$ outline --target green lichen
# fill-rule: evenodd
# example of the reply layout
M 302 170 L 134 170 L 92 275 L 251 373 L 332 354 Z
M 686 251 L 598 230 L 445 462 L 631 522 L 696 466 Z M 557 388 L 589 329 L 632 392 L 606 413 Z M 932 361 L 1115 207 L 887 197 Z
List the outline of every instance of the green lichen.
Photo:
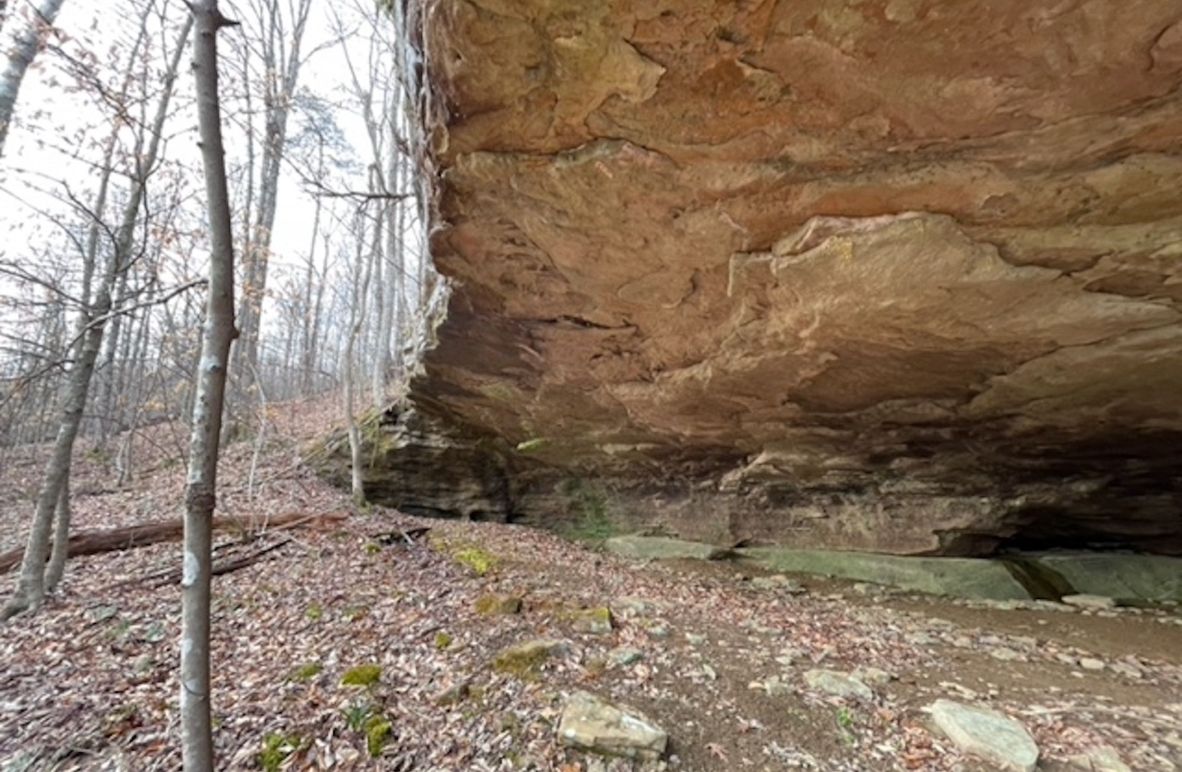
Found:
M 366 664 L 354 667 L 345 672 L 341 681 L 342 685 L 349 686 L 370 687 L 377 683 L 381 677 L 382 669 L 379 665 L 373 664 Z
M 289 680 L 301 682 L 307 682 L 313 679 L 323 671 L 323 665 L 318 662 L 312 662 L 300 666 L 294 669 L 290 675 Z
M 451 635 L 445 632 L 440 632 L 435 635 L 434 642 L 435 648 L 440 651 L 443 651 L 449 648 L 453 641 L 453 639 Z
M 270 733 L 265 737 L 262 749 L 259 754 L 258 759 L 260 766 L 267 772 L 277 772 L 285 761 L 301 747 L 302 739 L 296 734 L 289 735 L 284 733 Z
M 382 548 L 382 545 L 376 542 L 368 542 L 365 546 L 365 551 L 367 555 L 373 555 L 381 552 Z
M 312 603 L 306 608 L 305 615 L 308 620 L 315 622 L 323 618 L 324 612 L 322 606 L 318 603 Z
M 392 732 L 392 723 L 382 716 L 376 715 L 369 718 L 365 724 L 365 730 L 367 749 L 371 757 L 379 757 Z

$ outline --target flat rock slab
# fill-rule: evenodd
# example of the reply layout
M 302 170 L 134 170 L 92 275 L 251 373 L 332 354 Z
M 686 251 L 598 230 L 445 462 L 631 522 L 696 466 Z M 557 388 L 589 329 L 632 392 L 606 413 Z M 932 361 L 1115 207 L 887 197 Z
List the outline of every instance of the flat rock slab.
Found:
M 594 695 L 579 691 L 570 695 L 563 706 L 558 731 L 559 743 L 569 747 L 601 754 L 650 761 L 659 759 L 665 752 L 668 741 L 667 733 L 643 714 L 626 707 L 614 705 Z
M 727 549 L 714 545 L 665 537 L 655 537 L 635 535 L 628 535 L 607 539 L 603 547 L 610 553 L 629 559 L 646 560 L 696 559 L 707 560 L 725 559 L 731 553 Z
M 808 573 L 885 584 L 925 593 L 958 597 L 1000 600 L 1030 600 L 1030 594 L 1005 566 L 997 562 L 986 559 L 911 557 L 856 552 L 794 549 L 768 547 L 738 550 L 742 558 L 769 570 Z
M 807 671 L 804 675 L 805 682 L 812 689 L 843 698 L 850 698 L 868 701 L 873 700 L 874 696 L 872 689 L 859 679 L 849 674 L 839 671 L 824 669 L 815 669 Z
M 1111 552 L 1064 552 L 1038 554 L 1033 557 L 1038 565 L 1059 575 L 1079 594 L 1119 599 L 1155 601 L 1182 601 L 1182 558 L 1157 555 Z
M 994 764 L 1000 769 L 1016 772 L 1031 772 L 1037 768 L 1039 750 L 1032 737 L 1022 724 L 996 711 L 955 702 L 950 700 L 941 699 L 924 709 L 931 715 L 937 728 L 961 751 Z

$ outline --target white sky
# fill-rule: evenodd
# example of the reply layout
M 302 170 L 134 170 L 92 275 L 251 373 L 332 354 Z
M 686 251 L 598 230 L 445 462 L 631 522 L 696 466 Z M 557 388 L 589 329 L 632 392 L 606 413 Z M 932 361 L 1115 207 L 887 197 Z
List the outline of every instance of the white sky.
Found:
M 94 175 L 74 150 L 105 135 L 107 118 L 94 104 L 92 95 L 71 90 L 49 52 L 27 75 L 17 107 L 17 113 L 0 166 L 0 259 L 23 260 L 57 233 L 37 211 L 49 209 L 65 216 L 70 208 L 36 191 L 35 186 L 63 191 L 62 180 L 84 201 L 92 197 Z M 130 9 L 150 0 L 66 0 L 56 25 L 70 40 L 81 42 L 100 59 L 119 52 L 118 47 L 133 34 Z M 299 266 L 311 236 L 314 206 L 294 172 L 285 165 L 280 185 L 279 202 L 273 237 L 272 277 L 277 279 L 284 269 Z M 192 168 L 194 189 L 202 191 L 195 119 L 188 107 L 193 84 L 186 52 L 174 105 L 181 104 L 184 110 L 171 124 L 166 155 Z M 348 105 L 351 88 L 341 47 L 334 45 L 310 58 L 301 73 L 301 87 Z M 337 109 L 334 116 L 347 141 L 356 149 L 361 170 L 369 156 L 364 124 L 356 109 Z M 303 50 L 310 51 L 333 38 L 327 3 L 317 3 L 313 8 Z M 244 158 L 242 130 L 226 115 L 224 127 L 229 163 Z M 183 6 L 178 0 L 168 0 L 172 19 L 180 19 Z M 353 58 L 364 60 L 367 43 L 359 39 L 353 42 L 362 49 Z M 342 183 L 360 190 L 366 186 L 363 177 Z M 234 3 L 222 0 L 226 15 L 234 14 Z M 290 135 L 298 131 L 298 117 L 289 122 Z M 223 32 L 223 41 L 241 31 L 232 28 Z M 324 217 L 321 227 L 333 227 L 330 218 Z M 166 42 L 171 47 L 174 36 L 169 35 Z M 17 9 L 23 0 L 12 0 Z M 223 55 L 230 49 L 223 43 Z M 97 150 L 88 157 L 98 158 Z

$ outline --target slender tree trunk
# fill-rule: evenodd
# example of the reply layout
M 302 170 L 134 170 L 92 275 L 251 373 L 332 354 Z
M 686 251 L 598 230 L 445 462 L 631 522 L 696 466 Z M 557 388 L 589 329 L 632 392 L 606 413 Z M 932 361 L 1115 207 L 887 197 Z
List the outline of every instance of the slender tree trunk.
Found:
M 67 468 L 56 507 L 56 521 L 53 539 L 52 550 L 46 574 L 45 584 L 48 592 L 56 591 L 64 575 L 64 571 L 68 555 L 68 547 L 71 517 L 70 487 L 69 480 L 70 470 Z
M 364 213 L 358 215 L 357 251 L 352 281 L 352 296 L 349 315 L 350 323 L 344 351 L 342 372 L 347 430 L 351 456 L 351 489 L 354 502 L 359 505 L 364 505 L 366 501 L 362 471 L 363 464 L 360 431 L 355 414 L 354 349 L 364 326 L 367 296 L 370 283 L 372 260 L 364 260 Z M 380 232 L 374 240 L 380 239 Z
M 212 517 L 216 502 L 216 481 L 220 434 L 231 345 L 235 337 L 234 279 L 232 222 L 225 166 L 218 87 L 217 32 L 232 23 L 220 14 L 217 0 L 198 0 L 190 5 L 196 24 L 193 41 L 200 143 L 205 176 L 211 247 L 206 319 L 193 413 L 183 543 L 181 677 L 181 720 L 183 736 L 183 767 L 186 772 L 210 772 L 214 769 L 210 685 L 210 606 Z
M 6 61 L 0 76 L 0 156 L 2 156 L 9 128 L 23 80 L 46 35 L 50 31 L 64 0 L 42 0 L 31 6 L 31 17 L 26 25 L 13 35 L 12 45 L 7 52 Z M 20 11 L 14 9 L 12 23 L 17 24 L 16 16 Z

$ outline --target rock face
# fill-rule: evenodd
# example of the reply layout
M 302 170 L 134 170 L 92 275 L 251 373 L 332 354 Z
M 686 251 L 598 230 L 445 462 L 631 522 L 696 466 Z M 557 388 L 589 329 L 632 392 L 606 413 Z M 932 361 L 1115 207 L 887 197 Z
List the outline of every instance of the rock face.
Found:
M 469 477 L 465 501 L 432 484 L 398 493 L 422 510 L 555 519 L 603 515 L 718 544 L 745 539 L 904 553 L 982 553 L 1003 546 L 1114 544 L 1182 554 L 1182 130 L 1182 9 L 1175 0 L 1097 2 L 879 0 L 852 3 L 747 1 L 411 0 L 412 35 L 422 55 L 424 162 L 434 173 L 431 248 L 438 269 L 454 283 L 447 317 L 411 398 L 426 420 L 443 423 L 465 449 L 441 477 Z M 394 477 L 426 458 L 413 452 L 379 461 Z

